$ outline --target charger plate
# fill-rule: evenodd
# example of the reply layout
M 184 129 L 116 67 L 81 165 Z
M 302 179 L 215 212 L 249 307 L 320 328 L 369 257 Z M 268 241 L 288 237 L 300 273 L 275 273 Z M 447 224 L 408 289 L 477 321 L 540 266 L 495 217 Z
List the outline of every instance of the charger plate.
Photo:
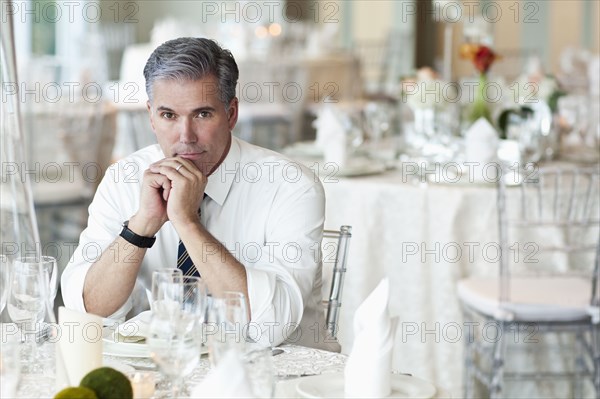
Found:
M 342 398 L 345 396 L 344 391 L 344 372 L 338 373 L 331 373 L 307 377 L 304 377 L 296 386 L 297 393 L 303 398 L 319 399 L 326 398 Z M 437 390 L 433 384 L 415 377 L 398 374 L 392 374 L 391 379 L 392 391 L 388 398 L 401 398 L 430 399 L 435 397 Z

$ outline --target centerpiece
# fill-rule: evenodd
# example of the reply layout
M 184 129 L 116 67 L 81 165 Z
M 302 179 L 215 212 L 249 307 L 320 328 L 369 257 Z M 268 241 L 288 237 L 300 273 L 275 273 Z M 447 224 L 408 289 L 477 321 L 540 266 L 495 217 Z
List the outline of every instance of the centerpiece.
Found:
M 460 54 L 461 58 L 471 60 L 479 74 L 478 82 L 471 105 L 467 114 L 468 121 L 472 123 L 483 117 L 492 123 L 492 115 L 489 103 L 486 94 L 486 90 L 488 83 L 487 73 L 495 60 L 500 58 L 490 47 L 483 45 L 471 43 L 465 43 L 460 48 Z

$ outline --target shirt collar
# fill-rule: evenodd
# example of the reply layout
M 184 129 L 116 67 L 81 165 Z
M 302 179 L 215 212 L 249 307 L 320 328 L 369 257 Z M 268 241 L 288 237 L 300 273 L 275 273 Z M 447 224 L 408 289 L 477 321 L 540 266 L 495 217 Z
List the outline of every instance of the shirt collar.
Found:
M 239 143 L 235 137 L 232 137 L 230 148 L 228 153 L 224 160 L 212 174 L 208 177 L 208 181 L 205 192 L 210 198 L 221 206 L 222 206 L 227 196 L 236 177 L 239 166 L 241 155 L 241 151 Z

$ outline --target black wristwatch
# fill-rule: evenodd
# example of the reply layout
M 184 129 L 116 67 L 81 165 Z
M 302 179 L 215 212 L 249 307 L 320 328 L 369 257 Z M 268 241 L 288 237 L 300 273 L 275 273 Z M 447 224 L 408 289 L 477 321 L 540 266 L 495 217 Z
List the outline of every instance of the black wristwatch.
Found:
M 120 234 L 120 236 L 130 243 L 138 247 L 143 248 L 151 248 L 156 241 L 156 237 L 150 237 L 140 236 L 128 228 L 129 219 L 123 223 L 123 228 Z

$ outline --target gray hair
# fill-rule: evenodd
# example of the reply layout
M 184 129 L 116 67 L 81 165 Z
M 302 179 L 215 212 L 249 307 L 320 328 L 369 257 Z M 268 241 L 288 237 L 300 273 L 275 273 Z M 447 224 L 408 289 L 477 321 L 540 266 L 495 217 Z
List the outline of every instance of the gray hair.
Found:
M 150 101 L 152 102 L 152 88 L 155 81 L 161 79 L 167 79 L 183 81 L 188 80 L 198 80 L 210 75 L 216 76 L 218 83 L 217 91 L 220 99 L 227 108 L 235 95 L 239 72 L 234 58 L 230 51 L 223 48 L 213 40 L 202 38 L 195 38 L 187 37 L 168 41 L 156 48 L 149 58 L 144 68 L 144 72 L 146 91 Z

